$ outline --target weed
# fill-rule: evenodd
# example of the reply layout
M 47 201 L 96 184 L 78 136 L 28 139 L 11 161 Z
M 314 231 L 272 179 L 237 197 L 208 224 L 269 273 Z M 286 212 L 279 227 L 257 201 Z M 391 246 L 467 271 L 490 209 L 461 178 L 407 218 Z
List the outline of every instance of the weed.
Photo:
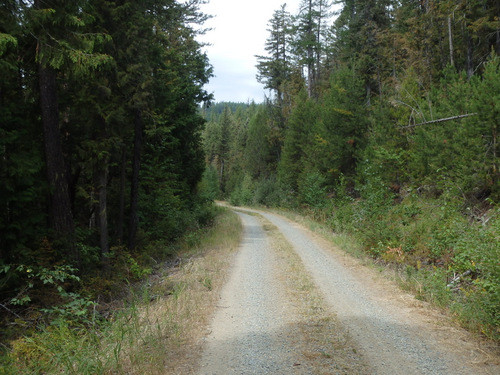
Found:
M 52 373 L 82 374 L 139 373 L 157 374 L 164 373 L 165 369 L 182 365 L 183 358 L 179 351 L 179 346 L 194 345 L 198 341 L 209 314 L 205 311 L 215 305 L 217 294 L 206 292 L 218 288 L 222 285 L 223 275 L 219 270 L 227 268 L 231 252 L 235 250 L 240 238 L 241 226 L 235 214 L 220 210 L 214 227 L 200 234 L 200 243 L 195 251 L 186 247 L 178 251 L 180 257 L 185 251 L 191 257 L 189 262 L 185 262 L 171 275 L 162 275 L 166 280 L 166 288 L 171 289 L 171 294 L 164 292 L 152 298 L 155 288 L 143 288 L 137 297 L 131 299 L 127 307 L 113 311 L 108 320 L 99 320 L 77 326 L 69 319 L 67 313 L 86 307 L 86 302 L 76 299 L 72 305 L 65 306 L 65 310 L 55 324 L 39 329 L 31 335 L 12 342 L 11 347 L 0 359 L 0 375 Z M 148 275 L 132 257 L 126 259 L 129 267 L 139 267 L 131 272 L 144 277 Z M 176 361 L 165 361 L 170 357 L 175 357 Z M 171 371 L 179 374 L 179 369 Z

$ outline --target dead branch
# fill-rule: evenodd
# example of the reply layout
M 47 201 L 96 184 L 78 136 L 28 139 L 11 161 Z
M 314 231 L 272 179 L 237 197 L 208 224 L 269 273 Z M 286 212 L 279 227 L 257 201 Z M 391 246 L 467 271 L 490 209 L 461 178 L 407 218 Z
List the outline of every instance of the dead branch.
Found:
M 411 128 L 419 126 L 437 123 L 454 120 L 460 119 L 471 116 L 477 115 L 477 113 L 472 113 L 468 114 L 460 115 L 435 120 L 427 121 L 416 124 L 400 127 L 400 129 L 404 129 Z
M 472 270 L 468 270 L 461 274 L 455 275 L 451 281 L 447 286 L 448 288 L 452 288 L 456 286 L 454 285 L 457 284 L 461 279 L 462 278 L 471 274 L 472 274 L 473 271 Z

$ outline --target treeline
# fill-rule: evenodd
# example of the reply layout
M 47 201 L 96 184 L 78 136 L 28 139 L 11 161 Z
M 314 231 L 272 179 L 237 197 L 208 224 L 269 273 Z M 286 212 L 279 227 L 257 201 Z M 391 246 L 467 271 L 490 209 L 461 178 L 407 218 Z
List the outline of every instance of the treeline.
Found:
M 447 307 L 472 329 L 498 339 L 500 335 L 500 249 L 499 184 L 500 64 L 500 4 L 488 0 L 439 1 L 344 0 L 335 20 L 328 0 L 304 0 L 297 15 L 290 14 L 285 5 L 275 11 L 269 25 L 265 56 L 257 56 L 258 79 L 271 91 L 265 104 L 212 112 L 204 133 L 204 145 L 208 166 L 206 180 L 216 193 L 236 204 L 259 204 L 300 209 L 324 221 L 337 233 L 348 233 L 357 237 L 365 250 L 375 258 L 396 265 L 405 281 L 420 296 Z
M 95 281 L 85 285 L 89 299 L 109 289 L 106 277 L 133 279 L 142 272 L 137 260 L 157 244 L 164 252 L 169 242 L 209 220 L 210 213 L 197 193 L 197 186 L 205 169 L 201 141 L 201 131 L 205 122 L 199 113 L 199 104 L 211 99 L 203 87 L 212 73 L 207 58 L 196 39 L 206 18 L 199 10 L 200 1 L 155 0 L 131 1 L 78 0 L 74 1 L 48 0 L 23 1 L 9 0 L 0 2 L 0 313 L 9 320 L 19 315 L 19 306 L 29 306 L 30 301 L 43 308 L 52 308 L 52 304 L 73 302 L 74 311 L 67 307 L 69 319 L 76 318 L 88 301 L 75 293 L 75 282 L 84 278 Z

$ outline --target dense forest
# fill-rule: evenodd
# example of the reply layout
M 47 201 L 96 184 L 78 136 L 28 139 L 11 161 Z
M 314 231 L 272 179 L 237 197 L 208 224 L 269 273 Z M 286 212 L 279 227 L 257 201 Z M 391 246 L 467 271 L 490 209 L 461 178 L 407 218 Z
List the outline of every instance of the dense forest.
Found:
M 4 344 L 14 331 L 28 331 L 59 320 L 84 321 L 95 308 L 94 300 L 104 301 L 126 281 L 131 282 L 149 272 L 147 260 L 171 253 L 170 244 L 187 231 L 195 231 L 211 219 L 211 206 L 197 191 L 205 167 L 200 137 L 204 121 L 199 112 L 199 104 L 212 99 L 203 87 L 211 75 L 211 68 L 197 38 L 207 17 L 199 11 L 200 0 L 179 1 L 173 0 L 118 1 L 90 0 L 65 1 L 61 0 L 28 1 L 8 0 L 0 3 L 0 236 L 0 316 L 2 320 L 0 340 Z
M 285 4 L 276 10 L 269 22 L 265 56 L 256 56 L 258 79 L 271 93 L 264 104 L 220 104 L 203 110 L 208 121 L 203 134 L 207 169 L 204 180 L 213 193 L 236 204 L 256 204 L 300 210 L 323 222 L 335 233 L 353 235 L 369 255 L 397 270 L 404 285 L 423 298 L 446 308 L 470 329 L 496 339 L 500 338 L 500 157 L 499 127 L 500 114 L 500 2 L 487 0 L 342 0 L 340 12 L 333 14 L 331 1 L 303 0 L 298 14 L 290 14 Z
M 120 373 L 124 354 L 121 344 L 139 348 L 146 341 L 141 330 L 136 341 L 127 338 L 143 317 L 132 308 L 121 319 L 104 306 L 131 284 L 150 274 L 154 266 L 176 252 L 175 241 L 183 237 L 196 244 L 196 233 L 214 221 L 213 199 L 226 199 L 235 205 L 252 204 L 296 210 L 324 223 L 333 234 L 352 237 L 376 261 L 394 268 L 403 285 L 420 297 L 445 308 L 466 327 L 491 339 L 500 340 L 500 149 L 498 137 L 500 118 L 500 3 L 495 0 L 303 0 L 298 14 L 291 14 L 284 4 L 270 18 L 264 56 L 256 56 L 257 80 L 270 91 L 263 104 L 222 103 L 210 105 L 213 98 L 204 88 L 213 71 L 198 39 L 207 17 L 199 11 L 205 0 L 8 0 L 0 2 L 0 363 L 12 364 L 10 373 L 68 372 L 73 373 Z M 82 351 L 83 341 L 99 364 L 92 367 Z M 66 357 L 76 353 L 82 356 L 81 368 Z M 165 292 L 177 297 L 182 291 L 182 284 Z M 121 320 L 121 329 L 112 332 L 110 327 Z M 116 372 L 105 365 L 113 360 Z M 106 345 L 107 334 L 115 343 Z M 170 333 L 160 337 L 170 341 Z

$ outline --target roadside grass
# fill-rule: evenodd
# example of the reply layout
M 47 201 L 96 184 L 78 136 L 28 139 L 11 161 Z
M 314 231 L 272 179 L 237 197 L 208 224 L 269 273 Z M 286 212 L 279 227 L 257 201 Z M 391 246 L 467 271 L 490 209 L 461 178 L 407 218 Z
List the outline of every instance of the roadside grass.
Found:
M 304 267 L 302 261 L 291 245 L 274 225 L 260 215 L 252 214 L 259 218 L 270 239 L 271 245 L 280 260 L 281 269 L 277 270 L 280 278 L 285 286 L 290 301 L 294 301 L 294 307 L 300 316 L 300 320 L 297 324 L 300 334 L 295 337 L 296 342 L 295 347 L 302 354 L 304 361 L 312 366 L 317 374 L 369 374 L 368 368 L 358 353 L 354 344 L 348 333 L 337 320 L 336 316 L 328 308 L 318 288 Z
M 258 208 L 262 210 L 277 213 L 301 224 L 347 253 L 357 258 L 365 265 L 377 270 L 398 283 L 402 289 L 413 294 L 416 299 L 425 301 L 444 312 L 457 324 L 486 341 L 484 345 L 495 346 L 500 342 L 500 207 L 494 206 L 477 221 L 467 218 L 470 212 L 454 202 L 448 202 L 441 199 L 421 198 L 410 196 L 398 204 L 387 206 L 384 215 L 378 214 L 370 218 L 362 213 L 360 202 L 344 203 L 350 207 L 333 207 L 318 213 L 318 209 L 304 209 L 299 210 Z
M 491 210 L 488 225 L 477 223 L 469 223 L 462 213 L 453 207 L 438 201 L 408 199 L 372 221 L 347 216 L 344 226 L 351 230 L 332 231 L 332 218 L 318 220 L 318 214 L 313 214 L 309 211 L 299 212 L 284 210 L 271 210 L 303 225 L 344 251 L 357 258 L 364 264 L 375 268 L 389 278 L 398 282 L 401 288 L 413 294 L 417 299 L 426 301 L 445 312 L 458 324 L 475 334 L 497 343 L 500 342 L 500 213 L 498 208 Z M 351 214 L 356 209 L 350 209 Z
M 179 251 L 180 263 L 173 268 L 161 268 L 134 289 L 134 295 L 126 306 L 114 311 L 109 319 L 84 326 L 75 326 L 63 320 L 13 342 L 11 350 L 0 359 L 0 374 L 40 374 L 47 373 L 82 374 L 189 374 L 195 369 L 199 343 L 204 334 L 217 299 L 217 292 L 222 285 L 233 254 L 238 247 L 241 236 L 241 224 L 236 214 L 221 208 L 214 225 L 202 233 L 196 246 L 188 246 L 189 239 Z

